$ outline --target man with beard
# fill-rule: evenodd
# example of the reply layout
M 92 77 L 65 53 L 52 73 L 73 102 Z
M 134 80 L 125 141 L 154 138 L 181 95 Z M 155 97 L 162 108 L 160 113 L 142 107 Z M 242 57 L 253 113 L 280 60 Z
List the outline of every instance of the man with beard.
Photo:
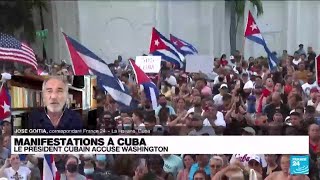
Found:
M 44 108 L 35 110 L 30 114 L 29 119 L 30 125 L 30 129 L 45 129 L 49 133 L 50 130 L 83 130 L 83 123 L 81 117 L 77 112 L 70 109 L 66 105 L 68 97 L 68 82 L 61 77 L 57 76 L 55 77 L 53 76 L 44 81 L 42 88 Z

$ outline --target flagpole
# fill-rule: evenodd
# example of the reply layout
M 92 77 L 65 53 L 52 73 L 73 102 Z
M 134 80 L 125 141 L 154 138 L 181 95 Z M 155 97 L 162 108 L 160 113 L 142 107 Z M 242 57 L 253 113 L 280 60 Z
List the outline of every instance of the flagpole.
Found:
M 5 82 L 7 81 L 5 80 L 3 80 L 0 87 L 0 91 L 1 91 L 3 87 Z
M 69 58 L 71 66 L 73 71 L 73 75 L 76 75 L 73 63 L 72 63 L 70 51 L 67 49 L 68 50 Z M 61 27 L 60 30 L 63 35 L 63 37 L 67 48 L 68 48 L 67 40 L 66 39 L 64 34 L 63 34 L 63 30 Z
M 247 3 L 249 1 L 245 0 L 245 6 L 244 11 L 245 9 L 244 14 L 245 12 L 244 17 L 244 21 L 243 19 L 244 24 L 243 39 L 242 46 L 242 50 L 241 52 L 243 57 L 243 61 L 245 59 L 244 54 L 245 48 L 245 44 L 246 40 L 245 33 L 248 20 L 248 12 L 245 10 L 248 8 Z

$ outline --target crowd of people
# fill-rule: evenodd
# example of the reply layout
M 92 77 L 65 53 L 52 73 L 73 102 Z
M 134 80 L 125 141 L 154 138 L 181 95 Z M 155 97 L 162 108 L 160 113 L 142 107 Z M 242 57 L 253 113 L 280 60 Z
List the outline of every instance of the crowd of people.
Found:
M 139 108 L 131 112 L 123 112 L 113 98 L 100 89 L 96 89 L 95 97 L 98 106 L 93 116 L 89 116 L 89 126 L 93 129 L 116 129 L 129 131 L 117 131 L 132 135 L 141 135 L 138 130 L 149 130 L 143 135 L 244 135 L 308 135 L 310 139 L 310 164 L 309 175 L 291 175 L 289 171 L 290 155 L 250 154 L 216 155 L 218 154 L 150 155 L 55 155 L 55 163 L 62 179 L 71 179 L 80 180 L 84 179 L 103 180 L 121 179 L 148 180 L 193 180 L 248 179 L 254 177 L 258 179 L 319 179 L 320 131 L 319 123 L 320 103 L 320 89 L 316 80 L 315 61 L 317 56 L 310 46 L 305 52 L 303 45 L 299 45 L 299 49 L 291 56 L 285 50 L 280 57 L 277 70 L 270 70 L 266 59 L 262 57 L 245 60 L 239 51 L 228 58 L 224 55 L 213 60 L 213 72 L 208 74 L 200 73 L 187 73 L 183 70 L 174 69 L 171 63 L 162 63 L 161 71 L 157 74 L 148 74 L 160 91 L 157 108 L 152 110 L 152 105 L 144 93 L 143 89 L 135 82 L 133 73 L 129 65 L 119 56 L 117 60 L 109 66 L 129 90 L 133 98 L 139 102 Z M 33 155 L 24 156 L 10 155 L 10 121 L 3 121 L 3 135 L 0 140 L 3 145 L 1 153 L 2 165 L 0 175 L 12 179 L 16 177 L 29 178 L 36 180 L 42 178 L 42 158 Z M 107 130 L 104 132 L 116 132 Z M 296 145 L 292 144 L 292 149 Z

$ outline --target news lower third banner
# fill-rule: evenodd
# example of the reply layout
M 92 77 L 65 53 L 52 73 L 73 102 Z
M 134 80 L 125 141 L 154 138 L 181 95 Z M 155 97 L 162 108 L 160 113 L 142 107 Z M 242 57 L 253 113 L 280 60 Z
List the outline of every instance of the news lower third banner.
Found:
M 12 136 L 11 141 L 11 154 L 97 154 L 234 154 L 241 153 L 245 154 L 249 153 L 256 154 L 309 154 L 309 136 Z

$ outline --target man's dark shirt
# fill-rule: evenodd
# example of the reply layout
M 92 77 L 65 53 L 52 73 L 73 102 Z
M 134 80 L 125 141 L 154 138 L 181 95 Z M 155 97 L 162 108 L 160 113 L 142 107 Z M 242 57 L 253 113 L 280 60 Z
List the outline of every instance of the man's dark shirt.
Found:
M 271 104 L 270 104 L 266 106 L 264 112 L 264 114 L 266 114 L 268 118 L 268 122 L 269 122 L 273 121 L 273 117 L 277 109 L 276 109 L 275 105 Z M 281 103 L 280 106 L 280 108 L 278 109 L 284 118 L 288 116 L 290 111 L 288 107 L 285 105 Z
M 52 135 L 53 133 L 48 133 L 51 130 L 82 130 L 83 128 L 83 123 L 80 114 L 75 111 L 66 108 L 63 114 L 57 127 L 54 127 L 47 115 L 45 111 L 45 109 L 38 109 L 33 111 L 29 116 L 29 129 L 44 129 L 48 132 L 47 133 Z M 55 134 L 63 134 L 61 133 L 54 133 Z M 67 133 L 70 134 L 77 134 L 75 133 Z

